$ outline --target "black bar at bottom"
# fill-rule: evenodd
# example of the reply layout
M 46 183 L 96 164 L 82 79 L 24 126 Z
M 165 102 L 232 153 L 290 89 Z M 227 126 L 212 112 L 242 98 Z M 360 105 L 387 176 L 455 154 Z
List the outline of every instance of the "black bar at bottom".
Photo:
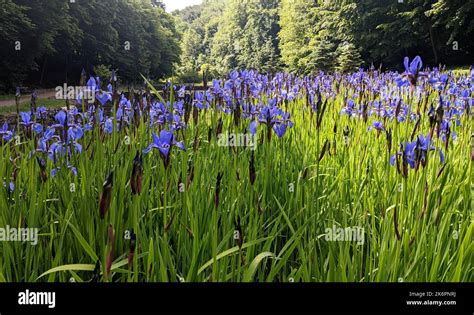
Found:
M 217 312 L 221 313 L 232 312 L 325 312 L 334 313 L 341 312 L 354 313 L 358 312 L 393 313 L 420 313 L 473 314 L 473 309 L 474 283 L 380 283 L 376 284 L 358 283 L 293 283 L 277 284 L 255 283 L 244 284 L 230 283 L 209 283 L 205 284 L 191 283 L 121 284 L 96 283 L 92 284 L 67 283 L 63 284 L 26 284 L 22 283 L 8 284 L 0 284 L 0 314 L 43 312 L 65 313 L 76 312 L 88 312 L 137 313 L 150 311 L 155 312 Z M 54 293 L 54 306 L 51 296 L 46 293 Z

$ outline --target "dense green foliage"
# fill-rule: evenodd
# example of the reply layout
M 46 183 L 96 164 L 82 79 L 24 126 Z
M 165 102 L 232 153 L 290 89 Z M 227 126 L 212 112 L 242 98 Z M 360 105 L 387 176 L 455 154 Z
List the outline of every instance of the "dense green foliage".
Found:
M 202 5 L 190 7 L 176 13 L 184 33 L 182 63 L 179 72 L 188 74 L 199 71 L 204 64 L 210 64 L 211 69 L 221 74 L 235 68 L 251 68 L 271 72 L 281 66 L 295 72 L 312 73 L 319 70 L 348 72 L 359 67 L 382 64 L 388 67 L 397 66 L 403 56 L 419 54 L 432 66 L 442 63 L 451 65 L 468 64 L 472 62 L 474 27 L 474 7 L 473 2 L 437 0 L 405 0 L 401 2 L 389 0 L 369 0 L 365 1 L 349 0 L 321 1 L 295 0 L 274 0 L 270 1 L 256 0 L 243 1 L 233 0 L 206 0 Z
M 108 69 L 118 69 L 123 83 L 133 83 L 143 74 L 154 79 L 177 77 L 183 82 L 199 82 L 205 71 L 211 77 L 221 76 L 236 68 L 250 68 L 272 73 L 281 69 L 308 74 L 322 70 L 347 72 L 362 67 L 383 65 L 387 68 L 398 67 L 400 59 L 407 55 L 422 55 L 427 65 L 471 65 L 474 51 L 474 5 L 472 1 L 452 0 L 404 0 L 400 2 L 391 0 L 336 0 L 332 1 L 312 0 L 205 0 L 201 4 L 168 14 L 160 0 L 94 0 L 72 3 L 60 0 L 0 0 L 2 25 L 0 32 L 0 90 L 10 89 L 25 83 L 42 86 L 77 82 L 83 66 L 89 74 L 101 65 Z M 16 50 L 18 41 L 22 50 Z
M 39 227 L 38 246 L 20 242 L 0 242 L 0 282 L 102 281 L 107 282 L 313 282 L 470 282 L 474 281 L 473 264 L 472 178 L 474 163 L 474 146 L 470 148 L 472 113 L 463 105 L 467 86 L 474 80 L 470 75 L 451 76 L 445 89 L 421 79 L 417 89 L 397 87 L 397 75 L 390 73 L 357 72 L 350 75 L 320 75 L 303 79 L 281 73 L 274 77 L 247 74 L 231 74 L 236 80 L 215 83 L 209 93 L 209 108 L 198 109 L 195 94 L 185 103 L 173 100 L 178 88 L 159 104 L 156 90 L 153 95 L 145 93 L 149 106 L 122 107 L 103 116 L 102 122 L 89 123 L 96 113 L 83 116 L 68 112 L 70 132 L 89 125 L 72 146 L 81 145 L 82 150 L 72 149 L 69 154 L 57 153 L 53 160 L 43 151 L 34 152 L 39 137 L 46 138 L 45 133 L 33 134 L 27 125 L 18 130 L 18 140 L 0 141 L 0 190 L 0 226 Z M 177 141 L 182 141 L 186 151 L 161 144 L 141 158 L 135 152 L 142 152 L 152 142 L 158 145 L 172 126 Z M 278 109 L 289 111 L 292 124 L 283 135 L 269 121 L 259 120 L 270 114 L 278 122 Z M 259 121 L 251 145 L 236 144 L 241 132 L 250 129 L 253 114 Z M 363 237 L 333 238 L 328 230 L 362 228 Z M 250 116 L 244 106 L 239 120 L 233 107 L 240 102 L 255 105 Z M 51 151 L 63 132 L 58 127 L 53 140 L 45 140 Z M 447 99 L 437 109 L 434 125 L 429 104 L 438 104 L 439 99 Z M 46 126 L 55 125 L 59 118 L 42 117 L 37 120 Z M 420 143 L 420 136 L 431 134 L 433 149 Z M 313 87 L 321 87 L 321 100 L 311 103 Z M 221 94 L 232 96 L 228 103 L 221 99 Z M 441 130 L 451 122 L 452 129 Z M 127 237 L 133 229 L 136 238 Z M 412 144 L 398 147 L 407 140 Z M 389 93 L 378 93 L 385 88 Z
M 218 29 L 220 18 L 225 6 L 225 0 L 207 0 L 204 5 L 189 7 L 184 10 L 178 12 L 179 16 L 178 21 L 178 28 L 182 34 L 182 48 L 181 63 L 178 70 L 181 78 L 187 82 L 200 80 L 200 77 L 196 74 L 206 68 L 210 61 L 211 48 L 213 40 Z
M 179 38 L 173 18 L 164 11 L 160 3 L 147 0 L 112 0 L 108 1 L 96 0 L 80 1 L 73 3 L 61 0 L 0 0 L 0 18 L 2 26 L 0 33 L 0 90 L 14 87 L 26 80 L 41 85 L 48 85 L 66 82 L 77 82 L 83 67 L 92 74 L 94 67 L 105 65 L 110 69 L 119 69 L 119 76 L 125 82 L 132 82 L 140 78 L 140 73 L 157 78 L 172 76 L 173 64 L 179 60 L 180 51 L 178 42 Z
M 0 237 L 0 282 L 44 281 L 107 282 L 302 282 L 394 282 L 398 281 L 473 282 L 472 218 L 474 150 L 472 135 L 474 71 L 424 70 L 439 63 L 462 65 L 472 62 L 473 4 L 459 0 L 328 0 L 205 0 L 203 4 L 168 14 L 159 0 L 92 0 L 71 2 L 62 0 L 0 0 L 0 91 L 21 84 L 47 85 L 78 82 L 82 68 L 86 68 L 88 100 L 85 94 L 67 110 L 47 111 L 45 107 L 60 106 L 63 100 L 39 101 L 36 110 L 17 99 L 17 116 L 0 125 L 0 226 L 38 229 L 38 246 Z M 187 90 L 177 83 L 158 89 L 146 79 L 175 78 L 188 82 L 201 80 L 204 73 L 215 79 L 206 91 Z M 423 55 L 405 60 L 405 75 L 395 71 L 358 71 L 360 67 L 383 64 L 384 68 L 401 67 L 404 55 Z M 141 85 L 132 93 L 123 93 L 126 83 Z M 112 79 L 112 69 L 118 69 L 119 83 Z M 234 68 L 258 69 L 228 72 Z

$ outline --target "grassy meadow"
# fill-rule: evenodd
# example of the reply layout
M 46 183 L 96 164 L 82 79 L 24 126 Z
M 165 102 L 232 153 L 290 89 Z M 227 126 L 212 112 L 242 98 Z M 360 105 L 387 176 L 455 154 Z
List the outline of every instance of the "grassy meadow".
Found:
M 0 226 L 39 229 L 37 246 L 24 242 L 0 242 L 0 281 L 13 282 L 330 282 L 473 282 L 473 229 L 472 84 L 469 72 L 449 73 L 448 81 L 443 82 L 441 73 L 431 73 L 429 78 L 419 78 L 415 85 L 397 82 L 398 74 L 369 71 L 343 75 L 338 74 L 298 77 L 287 74 L 265 76 L 252 72 L 231 73 L 226 80 L 214 82 L 207 93 L 185 91 L 178 86 L 157 92 L 150 85 L 137 96 L 126 97 L 97 88 L 97 100 L 92 105 L 81 102 L 62 119 L 32 112 L 31 121 L 19 116 L 19 124 L 6 126 L 0 134 L 0 202 Z M 363 230 L 363 241 L 328 239 L 328 229 L 352 228 Z M 237 135 L 252 135 L 252 146 L 232 146 Z M 108 93 L 111 98 L 102 105 L 102 96 Z M 416 147 L 409 153 L 408 141 Z M 430 139 L 426 145 L 420 135 Z

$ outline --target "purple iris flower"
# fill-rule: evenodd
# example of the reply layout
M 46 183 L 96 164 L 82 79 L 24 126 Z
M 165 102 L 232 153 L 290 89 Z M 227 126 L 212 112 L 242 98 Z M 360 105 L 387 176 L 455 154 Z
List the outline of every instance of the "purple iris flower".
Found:
M 122 119 L 123 115 L 123 110 L 122 106 L 119 105 L 119 108 L 117 109 L 116 116 L 116 120 L 119 121 Z
M 47 147 L 47 142 L 52 139 L 56 137 L 57 141 L 51 144 L 48 151 L 48 155 L 50 159 L 54 161 L 55 155 L 59 153 L 65 155 L 69 148 L 74 148 L 76 152 L 82 153 L 82 146 L 76 141 L 83 137 L 83 130 L 81 126 L 74 123 L 68 124 L 68 115 L 63 111 L 59 111 L 55 116 L 56 123 L 46 130 L 42 138 L 38 142 L 39 146 L 38 151 L 45 152 Z M 63 130 L 62 137 L 55 136 L 55 127 Z M 67 128 L 67 130 L 63 129 Z
M 186 93 L 186 86 L 184 85 L 182 86 L 181 86 L 179 90 L 177 92 L 177 96 L 180 98 L 184 98 Z
M 257 106 L 250 104 L 246 105 L 244 105 L 242 106 L 243 112 L 243 117 L 253 119 L 258 116 L 259 113 L 257 109 Z M 260 106 L 261 106 L 260 102 L 259 105 Z
M 81 127 L 77 125 L 73 126 L 68 129 L 68 140 L 71 141 L 75 141 L 81 139 L 83 135 L 83 131 Z
M 38 124 L 31 120 L 31 112 L 21 112 L 20 114 L 22 122 L 21 120 L 20 124 L 22 125 L 26 127 L 26 128 L 30 128 L 31 127 L 33 131 L 37 134 L 41 133 L 43 129 L 43 126 L 40 124 Z
M 105 133 L 110 134 L 114 133 L 113 132 L 113 122 L 111 118 L 107 118 L 104 124 L 104 129 Z
M 257 131 L 257 120 L 256 122 L 255 120 L 251 122 L 249 128 L 250 133 L 254 136 L 256 135 Z
M 347 100 L 346 107 L 345 107 L 341 110 L 341 114 L 346 114 L 350 117 L 356 114 L 353 112 L 357 109 L 355 107 L 355 103 L 352 99 L 348 99 L 350 100 Z
M 395 165 L 395 161 L 398 154 L 399 156 L 403 155 L 403 149 L 406 157 L 410 159 L 406 161 L 411 165 L 413 165 L 412 168 L 414 168 L 415 164 L 413 151 L 415 147 L 416 143 L 414 143 L 408 142 L 406 145 L 403 141 L 400 146 L 400 151 L 397 152 L 397 155 L 392 155 L 390 158 L 390 163 L 393 167 Z
M 20 112 L 20 114 L 22 122 L 20 124 L 28 126 L 28 125 L 32 124 L 31 117 L 31 112 Z
M 7 122 L 4 122 L 4 123 L 0 129 L 0 133 L 8 131 L 8 126 Z
M 280 112 L 279 113 L 279 108 L 269 105 L 270 106 L 266 106 L 261 109 L 260 114 L 258 118 L 259 122 L 264 123 L 270 125 L 274 122 Z
M 77 176 L 77 171 L 76 167 L 75 167 L 68 163 L 67 168 L 71 171 L 74 176 Z
M 14 191 L 15 186 L 13 182 L 10 182 L 8 186 L 8 189 L 9 187 L 11 193 L 15 192 Z M 5 188 L 6 186 L 7 188 L 7 183 L 5 179 L 3 183 Z
M 409 165 L 411 169 L 418 169 L 418 165 L 420 164 L 424 166 L 426 165 L 427 152 L 433 150 L 437 150 L 439 154 L 440 162 L 444 163 L 445 159 L 444 155 L 440 149 L 435 147 L 432 143 L 432 139 L 428 136 L 419 135 L 416 141 L 410 142 L 402 142 L 400 146 L 400 151 L 398 151 L 396 155 L 392 155 L 390 158 L 390 163 L 394 167 L 396 159 L 401 157 L 403 161 Z
M 404 59 L 405 72 L 402 75 L 407 78 L 411 86 L 414 87 L 416 86 L 419 76 L 426 76 L 426 74 L 419 71 L 422 69 L 423 65 L 421 58 L 417 55 L 412 61 L 410 64 L 409 59 L 410 58 L 406 57 Z
M 421 152 L 421 159 L 423 163 L 425 163 L 426 157 L 427 152 L 433 150 L 438 150 L 440 161 L 440 163 L 444 163 L 445 159 L 444 155 L 440 149 L 435 147 L 432 143 L 432 140 L 429 135 L 427 136 L 419 135 L 416 142 L 415 152 Z
M 50 127 L 48 127 L 43 134 L 43 135 L 38 141 L 38 147 L 35 152 L 38 152 L 47 153 L 49 157 L 53 162 L 54 160 L 54 156 L 53 152 L 48 150 L 48 146 L 47 143 L 54 138 L 58 138 L 55 134 L 55 129 Z
M 76 104 L 81 104 L 82 102 L 83 96 L 84 96 L 82 91 L 78 93 L 76 99 Z
M 44 107 L 38 107 L 36 110 L 35 117 L 36 115 L 37 119 L 40 119 L 45 118 L 47 113 L 47 109 Z
M 64 156 L 66 155 L 66 152 L 71 152 L 69 148 L 74 148 L 75 152 L 82 153 L 82 145 L 75 141 L 76 140 L 71 140 L 67 145 L 61 141 L 58 141 L 51 144 L 48 153 L 49 158 L 53 161 L 55 160 L 54 157 L 58 154 L 60 154 Z
M 262 123 L 267 125 L 268 127 L 272 129 L 279 138 L 283 137 L 286 132 L 288 127 L 293 128 L 293 123 L 290 119 L 290 115 L 278 107 L 277 106 L 277 99 L 269 99 L 269 105 L 262 108 L 261 109 L 257 120 L 252 121 L 249 128 L 250 133 L 254 136 L 256 135 L 258 123 Z M 268 137 L 271 136 L 269 132 Z
M 368 131 L 372 131 L 370 130 L 374 129 L 380 132 L 385 130 L 385 128 L 382 122 L 378 121 L 374 121 L 372 125 L 368 128 Z
M 43 128 L 44 127 L 40 124 L 35 123 L 32 127 L 33 131 L 35 131 L 36 134 L 40 134 L 42 132 Z
M 77 176 L 77 171 L 76 167 L 72 166 L 73 165 L 68 164 L 67 168 L 69 169 L 74 176 Z M 60 170 L 60 167 L 56 167 L 58 168 L 53 168 L 51 171 L 51 175 L 53 178 L 56 177 L 56 176 Z
M 283 137 L 286 132 L 287 125 L 283 124 L 285 123 L 278 122 L 273 125 L 273 129 L 275 133 L 279 138 Z
M 206 93 L 206 97 L 207 101 L 211 101 L 215 98 L 214 97 L 213 93 L 209 90 L 207 90 Z
M 55 160 L 55 157 L 57 154 L 66 155 L 66 146 L 60 141 L 59 141 L 52 143 L 50 146 L 48 153 L 49 158 L 53 161 Z
M 103 107 L 107 102 L 112 101 L 112 95 L 109 93 L 103 92 L 101 93 L 97 93 L 96 95 L 96 99 L 100 102 Z
M 403 147 L 404 147 L 404 152 L 406 160 L 406 161 L 410 166 L 412 169 L 415 168 L 416 162 L 415 157 L 415 153 L 414 151 L 416 146 L 416 142 L 406 142 Z
M 439 83 L 440 82 L 444 84 L 448 81 L 449 77 L 449 75 L 447 74 L 442 74 L 439 79 Z
M 409 58 L 407 57 L 404 58 L 405 74 L 415 76 L 421 69 L 423 65 L 421 58 L 418 56 L 416 56 L 409 65 Z
M 48 141 L 54 137 L 55 133 L 55 129 L 51 127 L 52 128 L 47 128 L 44 134 L 43 135 L 42 139 L 45 139 L 43 140 Z
M 158 149 L 162 155 L 166 158 L 169 156 L 170 151 L 173 146 L 177 146 L 180 150 L 186 151 L 183 142 L 176 142 L 174 138 L 174 134 L 166 130 L 161 130 L 159 137 L 154 133 L 152 133 L 153 142 L 149 146 L 148 148 L 143 151 L 146 154 L 150 152 L 154 148 Z
M 91 89 L 93 91 L 97 90 L 98 85 L 94 77 L 91 76 L 87 83 L 87 87 Z
M 451 122 L 445 119 L 444 118 L 440 125 L 440 135 L 443 142 L 445 142 L 447 139 L 447 135 L 451 135 L 452 140 L 456 140 L 457 139 L 457 135 L 451 128 Z
M 396 78 L 395 81 L 398 87 L 408 86 L 409 84 L 408 80 L 404 79 L 406 78 L 400 77 L 398 78 Z
M 181 116 L 177 115 L 171 115 L 172 118 L 169 124 L 170 131 L 175 132 L 173 131 L 179 130 L 185 127 L 185 124 L 182 120 Z
M 201 110 L 205 108 L 208 109 L 210 106 L 206 99 L 205 100 L 204 94 L 198 91 L 195 95 L 195 106 Z
M 232 70 L 229 75 L 229 77 L 230 79 L 235 81 L 236 80 L 239 78 L 239 72 L 236 70 Z
M 7 142 L 9 142 L 13 137 L 13 132 L 8 130 L 8 123 L 7 125 L 6 121 L 0 129 L 0 136 L 3 137 L 1 138 Z
M 51 127 L 56 128 L 64 128 L 66 123 L 67 116 L 66 112 L 62 111 L 60 111 L 54 116 L 57 123 L 52 125 Z

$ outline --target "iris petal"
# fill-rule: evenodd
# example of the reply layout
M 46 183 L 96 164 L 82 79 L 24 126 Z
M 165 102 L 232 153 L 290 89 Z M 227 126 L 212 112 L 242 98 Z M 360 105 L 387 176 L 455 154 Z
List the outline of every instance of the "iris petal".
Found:
M 286 132 L 286 125 L 281 123 L 278 123 L 273 126 L 273 130 L 274 130 L 276 135 L 281 138 Z
M 395 161 L 396 156 L 395 155 L 391 155 L 393 156 L 390 156 L 390 163 L 393 167 L 395 163 Z
M 186 149 L 183 143 L 184 142 L 178 142 L 177 141 L 176 146 L 183 151 L 186 151 Z
M 439 150 L 438 148 L 440 160 L 441 163 L 444 163 L 445 159 L 445 157 L 440 148 Z
M 250 133 L 254 136 L 256 135 L 257 129 L 257 123 L 256 121 L 252 121 L 249 128 Z

